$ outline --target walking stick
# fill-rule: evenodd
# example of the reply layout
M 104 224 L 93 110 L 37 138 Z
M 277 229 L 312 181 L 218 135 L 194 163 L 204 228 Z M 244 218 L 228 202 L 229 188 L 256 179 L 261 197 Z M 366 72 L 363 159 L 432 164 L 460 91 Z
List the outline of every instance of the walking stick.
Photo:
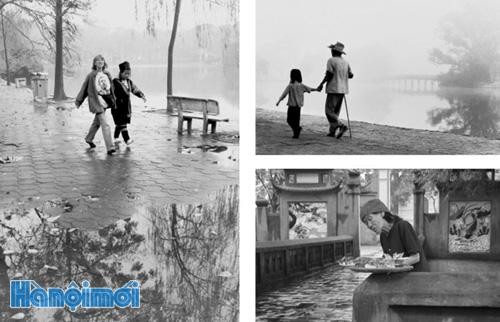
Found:
M 346 108 L 346 111 L 348 123 L 349 135 L 350 139 L 352 139 L 352 136 L 351 129 L 349 116 L 347 103 L 346 96 L 344 93 L 344 100 Z

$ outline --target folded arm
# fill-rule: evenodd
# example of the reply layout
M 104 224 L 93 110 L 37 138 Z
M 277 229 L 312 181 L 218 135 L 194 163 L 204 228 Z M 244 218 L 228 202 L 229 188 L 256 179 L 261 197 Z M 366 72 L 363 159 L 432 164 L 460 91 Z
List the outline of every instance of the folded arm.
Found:
M 406 265 L 413 265 L 418 263 L 419 261 L 420 263 L 420 257 L 419 253 L 417 253 L 410 255 L 410 256 L 403 259 L 403 263 Z

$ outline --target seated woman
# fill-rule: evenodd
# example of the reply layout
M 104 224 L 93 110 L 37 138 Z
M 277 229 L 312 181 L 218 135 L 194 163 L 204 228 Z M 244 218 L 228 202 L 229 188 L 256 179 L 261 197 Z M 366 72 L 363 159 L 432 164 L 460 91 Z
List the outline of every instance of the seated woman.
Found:
M 360 214 L 362 222 L 371 230 L 380 235 L 380 242 L 384 253 L 392 255 L 399 253 L 403 253 L 404 258 L 403 263 L 406 265 L 414 265 L 414 271 L 428 271 L 428 267 L 426 257 L 421 244 L 414 229 L 408 222 L 397 216 L 392 214 L 382 201 L 378 199 L 373 199 L 364 204 L 361 208 Z

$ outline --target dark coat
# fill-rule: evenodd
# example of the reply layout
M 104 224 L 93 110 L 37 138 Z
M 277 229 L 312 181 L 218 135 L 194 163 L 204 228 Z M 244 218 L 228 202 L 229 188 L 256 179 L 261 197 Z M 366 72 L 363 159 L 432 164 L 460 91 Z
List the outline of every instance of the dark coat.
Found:
M 101 105 L 98 100 L 98 95 L 97 91 L 95 87 L 95 78 L 98 71 L 92 70 L 87 76 L 83 84 L 79 93 L 75 99 L 75 102 L 78 107 L 83 103 L 86 98 L 88 99 L 88 103 L 90 112 L 94 113 L 102 113 L 105 109 Z M 113 101 L 114 93 L 114 88 L 112 80 L 111 75 L 107 70 L 102 71 L 107 75 L 110 80 L 111 86 L 111 93 L 110 97 Z M 113 105 L 114 101 L 111 105 Z
M 114 92 L 116 100 L 116 108 L 112 110 L 113 119 L 116 125 L 122 125 L 129 124 L 131 121 L 132 108 L 130 95 L 131 93 L 135 95 L 140 98 L 144 98 L 143 92 L 139 90 L 131 80 L 127 80 L 128 84 L 128 88 L 116 77 L 113 81 Z

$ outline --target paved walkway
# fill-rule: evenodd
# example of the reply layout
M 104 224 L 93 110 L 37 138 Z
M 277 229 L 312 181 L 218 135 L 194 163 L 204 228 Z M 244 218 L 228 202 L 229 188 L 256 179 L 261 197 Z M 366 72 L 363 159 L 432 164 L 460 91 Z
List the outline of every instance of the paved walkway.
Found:
M 500 154 L 500 140 L 491 140 L 434 131 L 411 129 L 388 126 L 355 121 L 351 121 L 352 139 L 349 139 L 348 131 L 340 140 L 326 136 L 328 129 L 326 118 L 319 116 L 302 115 L 301 124 L 303 128 L 300 139 L 291 139 L 292 133 L 286 122 L 286 113 L 257 109 L 256 122 L 256 148 L 257 154 L 301 154 L 305 155 L 316 154 L 440 154 Z
M 102 227 L 129 216 L 140 208 L 153 204 L 165 202 L 192 203 L 197 204 L 208 201 L 215 192 L 224 186 L 238 184 L 238 132 L 224 132 L 224 127 L 219 128 L 220 134 L 202 138 L 199 132 L 179 137 L 176 132 L 177 118 L 167 116 L 165 112 L 146 112 L 137 108 L 133 114 L 130 133 L 135 142 L 129 149 L 122 142 L 117 153 L 111 157 L 106 154 L 101 132 L 96 137 L 97 150 L 89 152 L 83 139 L 94 115 L 89 112 L 86 101 L 81 109 L 74 109 L 70 103 L 66 107 L 44 106 L 33 106 L 31 89 L 14 89 L 0 84 L 0 158 L 13 160 L 12 164 L 0 162 L 0 211 L 16 206 L 31 207 L 52 204 L 64 210 L 60 222 L 64 225 L 90 229 Z M 193 128 L 201 128 L 201 124 L 193 124 Z M 107 119 L 112 124 L 111 116 Z

